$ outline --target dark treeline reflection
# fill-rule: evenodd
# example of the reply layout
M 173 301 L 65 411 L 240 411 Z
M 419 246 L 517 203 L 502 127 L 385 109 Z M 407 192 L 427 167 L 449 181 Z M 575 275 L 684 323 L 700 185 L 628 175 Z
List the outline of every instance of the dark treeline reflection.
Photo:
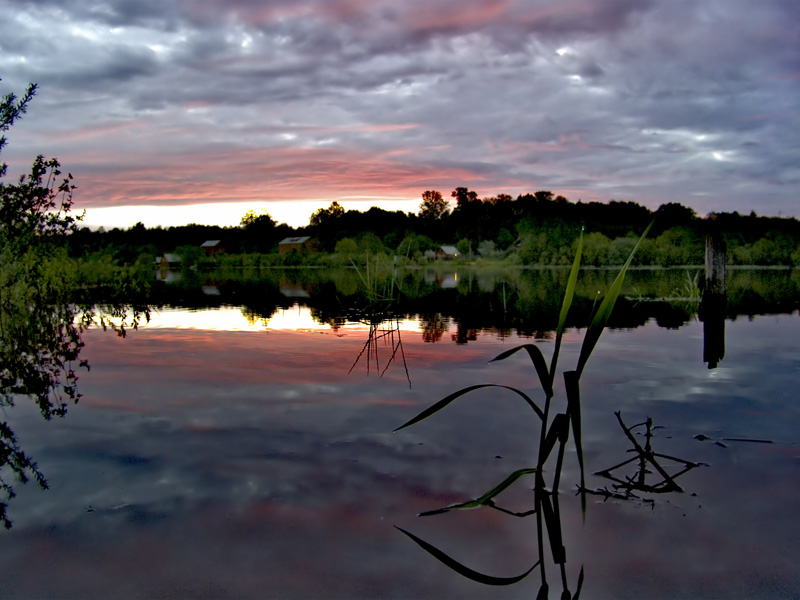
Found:
M 184 272 L 172 282 L 154 289 L 152 301 L 157 304 L 194 308 L 216 307 L 226 305 L 242 306 L 245 315 L 254 320 L 269 319 L 275 312 L 298 304 L 308 307 L 316 320 L 335 329 L 348 322 L 362 321 L 366 313 L 375 308 L 377 284 L 385 292 L 380 310 L 386 316 L 421 320 L 424 341 L 467 343 L 484 333 L 500 336 L 548 337 L 555 328 L 562 294 L 568 274 L 566 269 L 518 269 L 494 272 L 386 268 L 368 281 L 355 269 L 327 270 L 315 269 L 293 270 L 230 271 L 213 273 Z M 621 297 L 609 323 L 610 328 L 637 328 L 653 319 L 660 327 L 677 328 L 696 318 L 699 305 L 698 269 L 630 270 Z M 726 319 L 763 314 L 790 313 L 800 308 L 800 272 L 787 270 L 730 270 L 727 279 Z M 593 308 L 602 297 L 615 276 L 615 270 L 583 270 L 578 280 L 575 303 L 566 326 L 583 329 L 588 325 Z
M 9 416 L 7 409 L 20 402 L 34 401 L 45 420 L 65 416 L 69 405 L 77 403 L 81 396 L 78 383 L 80 371 L 90 369 L 88 362 L 80 358 L 83 347 L 82 334 L 87 327 L 96 326 L 111 330 L 124 337 L 127 327 L 136 327 L 141 319 L 147 319 L 149 313 L 146 305 L 117 302 L 95 304 L 92 298 L 99 290 L 69 290 L 61 278 L 42 272 L 32 274 L 18 261 L 5 263 L 1 274 L 5 284 L 0 289 L 0 395 L 5 418 Z M 8 501 L 15 497 L 13 480 L 25 484 L 32 478 L 43 489 L 47 488 L 46 479 L 34 460 L 26 454 L 10 424 L 5 419 L 0 425 L 0 488 L 4 497 L 0 499 L 0 522 L 8 529 L 12 523 L 7 513 Z

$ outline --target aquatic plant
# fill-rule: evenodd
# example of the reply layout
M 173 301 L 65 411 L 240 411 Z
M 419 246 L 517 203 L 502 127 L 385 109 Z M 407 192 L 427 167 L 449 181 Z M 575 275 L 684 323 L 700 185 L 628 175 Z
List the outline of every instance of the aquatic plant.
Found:
M 357 321 L 369 327 L 369 335 L 348 373 L 351 373 L 364 356 L 368 373 L 372 359 L 381 378 L 400 355 L 410 388 L 411 381 L 403 347 L 399 317 L 392 308 L 400 289 L 396 269 L 380 255 L 375 256 L 374 266 L 372 266 L 368 252 L 364 272 L 351 259 L 351 263 L 359 278 L 366 295 L 366 304 L 347 310 L 351 317 L 355 316 Z M 382 370 L 379 356 L 380 341 L 388 345 L 391 353 Z
M 557 413 L 554 404 L 554 386 L 562 340 L 580 269 L 583 245 L 582 233 L 579 238 L 562 303 L 557 326 L 554 347 L 549 366 L 538 345 L 523 344 L 500 354 L 489 362 L 498 362 L 507 359 L 521 351 L 527 352 L 544 396 L 542 408 L 525 392 L 517 388 L 501 384 L 479 384 L 460 389 L 427 408 L 395 430 L 399 431 L 434 415 L 458 399 L 478 389 L 495 388 L 511 391 L 527 403 L 541 423 L 535 467 L 516 471 L 491 490 L 474 500 L 423 513 L 424 516 L 484 506 L 506 511 L 495 504 L 495 499 L 524 475 L 533 475 L 535 479 L 534 494 L 534 509 L 525 513 L 510 513 L 519 516 L 536 515 L 539 560 L 526 572 L 519 576 L 510 578 L 497 578 L 478 573 L 457 562 L 407 531 L 401 530 L 424 549 L 461 574 L 474 580 L 493 585 L 505 585 L 517 582 L 528 575 L 536 566 L 540 566 L 542 582 L 539 597 L 547 597 L 548 588 L 544 559 L 544 535 L 547 534 L 554 563 L 560 566 L 563 590 L 562 597 L 577 598 L 583 581 L 583 569 L 580 574 L 576 592 L 573 597 L 568 589 L 565 569 L 566 555 L 562 540 L 558 503 L 558 491 L 566 446 L 571 432 L 573 437 L 580 475 L 579 491 L 582 513 L 585 519 L 587 491 L 585 485 L 581 422 L 580 378 L 608 322 L 621 291 L 625 276 L 635 253 L 653 225 L 652 221 L 644 231 L 600 303 L 586 331 L 575 370 L 563 371 L 566 397 Z M 548 488 L 544 479 L 545 467 L 558 446 L 552 480 Z

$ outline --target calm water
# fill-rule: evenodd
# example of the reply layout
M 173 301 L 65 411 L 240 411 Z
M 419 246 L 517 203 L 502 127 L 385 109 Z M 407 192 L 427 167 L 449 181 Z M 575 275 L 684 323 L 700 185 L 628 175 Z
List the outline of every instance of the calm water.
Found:
M 485 508 L 418 518 L 418 513 L 477 498 L 515 470 L 534 466 L 539 422 L 518 396 L 495 389 L 476 392 L 422 423 L 393 434 L 392 430 L 432 403 L 463 386 L 496 382 L 525 389 L 541 401 L 529 360 L 522 354 L 489 366 L 488 360 L 517 344 L 535 342 L 510 326 L 466 330 L 447 311 L 422 317 L 406 316 L 377 328 L 382 337 L 365 351 L 370 326 L 339 318 L 337 327 L 319 324 L 319 310 L 298 297 L 297 287 L 284 286 L 283 305 L 264 311 L 225 305 L 210 309 L 162 308 L 147 325 L 124 338 L 92 328 L 83 335 L 91 371 L 81 371 L 81 401 L 62 419 L 45 422 L 32 404 L 21 401 L 4 416 L 47 479 L 51 489 L 15 484 L 17 495 L 8 505 L 13 528 L 2 533 L 0 595 L 5 598 L 60 597 L 485 598 L 535 598 L 541 581 L 538 569 L 514 586 L 487 586 L 466 579 L 426 552 L 395 527 L 411 532 L 472 569 L 498 578 L 520 575 L 538 560 L 536 516 L 522 518 Z M 693 315 L 667 329 L 650 318 L 642 325 L 605 331 L 582 379 L 583 440 L 589 490 L 612 489 L 612 481 L 593 474 L 629 459 L 631 444 L 617 422 L 616 410 L 629 426 L 654 419 L 653 451 L 702 465 L 676 478 L 683 492 L 637 494 L 628 499 L 590 495 L 584 523 L 575 490 L 580 477 L 574 451 L 568 450 L 561 479 L 560 518 L 567 558 L 565 578 L 572 593 L 584 568 L 582 598 L 791 598 L 800 596 L 800 521 L 796 518 L 800 493 L 800 407 L 796 400 L 800 368 L 800 317 L 796 312 L 727 319 L 724 357 L 714 370 L 703 363 L 703 325 Z M 517 513 L 532 508 L 532 481 L 522 478 L 497 503 Z M 558 370 L 574 368 L 584 331 L 577 326 L 568 331 Z M 561 597 L 561 575 L 549 564 L 550 597 Z M 206 293 L 216 296 L 224 286 L 207 282 Z M 548 357 L 553 340 L 535 340 Z

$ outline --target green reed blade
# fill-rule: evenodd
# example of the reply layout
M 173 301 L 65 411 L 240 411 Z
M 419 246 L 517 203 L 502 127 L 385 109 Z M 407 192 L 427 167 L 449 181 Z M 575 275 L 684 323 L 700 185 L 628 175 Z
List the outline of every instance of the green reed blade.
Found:
M 422 513 L 418 516 L 429 516 L 457 510 L 471 509 L 486 505 L 494 498 L 503 492 L 522 476 L 529 474 L 537 473 L 537 469 L 533 468 L 515 470 L 499 484 L 477 499 L 463 503 L 451 505 L 446 507 Z
M 522 574 L 514 577 L 504 578 L 487 575 L 473 570 L 460 563 L 442 551 L 425 541 L 405 530 L 396 526 L 394 527 L 410 538 L 419 546 L 455 572 L 471 580 L 487 585 L 501 586 L 514 584 L 525 578 L 539 564 L 539 560 L 529 569 Z
M 566 551 L 564 547 L 560 521 L 551 502 L 550 494 L 543 492 L 539 492 L 542 493 L 541 504 L 550 544 L 554 564 L 566 564 Z
M 580 592 L 581 591 L 584 579 L 584 570 L 583 566 L 582 566 L 579 574 L 577 588 L 572 600 L 579 600 Z
M 573 433 L 580 472 L 580 492 L 582 512 L 585 520 L 586 506 L 585 475 L 582 444 L 581 419 L 579 375 L 576 371 L 566 371 L 564 374 L 565 388 L 567 399 L 567 414 L 572 424 Z
M 547 582 L 543 582 L 537 594 L 536 600 L 548 600 L 549 596 L 549 587 Z
M 654 221 L 651 221 L 638 241 L 602 301 L 587 330 L 582 346 L 576 370 L 579 378 L 607 323 L 613 310 L 616 301 L 621 291 L 626 272 L 631 263 L 635 253 L 653 225 Z
M 509 390 L 515 393 L 524 399 L 531 407 L 541 420 L 544 416 L 542 411 L 534 402 L 534 401 L 523 392 L 513 387 L 497 384 L 479 384 L 464 388 L 444 398 L 394 430 L 394 432 L 398 431 L 423 420 L 441 410 L 458 398 L 477 389 L 495 387 Z
M 509 487 L 517 480 L 524 475 L 536 473 L 538 469 L 532 468 L 527 468 L 514 471 L 499 484 L 482 496 L 476 501 L 481 505 L 483 505 L 504 491 Z
M 550 387 L 554 384 L 558 356 L 568 313 L 572 303 L 577 280 L 580 268 L 580 264 L 582 255 L 582 235 L 583 231 L 581 231 L 575 257 L 571 268 L 559 317 L 556 333 L 556 339 L 550 367 Z
M 566 442 L 569 430 L 569 417 L 565 414 L 559 413 L 554 418 L 541 449 L 539 460 L 540 464 L 545 464 L 557 441 Z
M 477 508 L 481 506 L 476 499 L 464 503 L 449 505 L 445 507 L 422 512 L 417 515 L 420 517 L 424 517 L 437 515 L 459 510 L 468 510 Z
M 490 361 L 490 363 L 499 361 L 509 357 L 518 351 L 523 349 L 527 351 L 539 377 L 543 389 L 547 397 L 552 397 L 553 393 L 552 386 L 552 379 L 549 374 L 545 358 L 539 347 L 533 344 L 525 344 L 506 351 L 502 353 Z
M 350 262 L 356 271 L 359 277 L 364 284 L 368 291 L 370 287 L 367 281 L 366 281 L 359 268 L 352 259 L 353 258 L 349 258 Z

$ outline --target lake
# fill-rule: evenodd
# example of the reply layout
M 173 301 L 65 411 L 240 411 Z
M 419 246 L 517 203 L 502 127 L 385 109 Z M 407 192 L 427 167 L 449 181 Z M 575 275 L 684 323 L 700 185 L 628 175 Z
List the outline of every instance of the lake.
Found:
M 549 361 L 566 275 L 564 270 L 516 271 L 510 274 L 420 271 L 395 277 L 386 302 L 386 281 L 365 280 L 364 273 L 276 272 L 257 274 L 186 274 L 155 290 L 151 319 L 123 337 L 94 326 L 84 332 L 82 356 L 91 370 L 79 369 L 81 399 L 63 418 L 43 419 L 34 403 L 22 398 L 3 417 L 46 478 L 50 489 L 13 482 L 16 497 L 7 502 L 12 528 L 2 532 L 0 594 L 4 598 L 155 598 L 532 598 L 540 592 L 543 561 L 551 598 L 580 589 L 580 598 L 792 598 L 800 596 L 800 476 L 800 406 L 796 399 L 800 368 L 797 271 L 732 271 L 724 312 L 700 322 L 689 269 L 631 272 L 610 324 L 588 362 L 580 382 L 586 511 L 581 510 L 580 469 L 572 439 L 565 447 L 558 494 L 549 494 L 543 510 L 534 515 L 534 476 L 524 474 L 489 506 L 425 516 L 418 514 L 479 498 L 515 471 L 535 467 L 542 422 L 516 393 L 501 387 L 479 388 L 414 426 L 392 432 L 427 407 L 461 388 L 489 383 L 518 388 L 540 404 L 544 396 L 526 352 L 489 364 L 495 356 L 520 344 L 535 344 Z M 591 311 L 615 273 L 584 270 L 561 349 L 554 401 L 564 402 L 562 371 L 575 368 Z M 659 466 L 633 453 L 633 438 Z M 555 564 L 551 548 L 563 545 L 566 560 Z M 543 553 L 538 538 L 545 522 Z M 659 469 L 670 474 L 665 487 Z

